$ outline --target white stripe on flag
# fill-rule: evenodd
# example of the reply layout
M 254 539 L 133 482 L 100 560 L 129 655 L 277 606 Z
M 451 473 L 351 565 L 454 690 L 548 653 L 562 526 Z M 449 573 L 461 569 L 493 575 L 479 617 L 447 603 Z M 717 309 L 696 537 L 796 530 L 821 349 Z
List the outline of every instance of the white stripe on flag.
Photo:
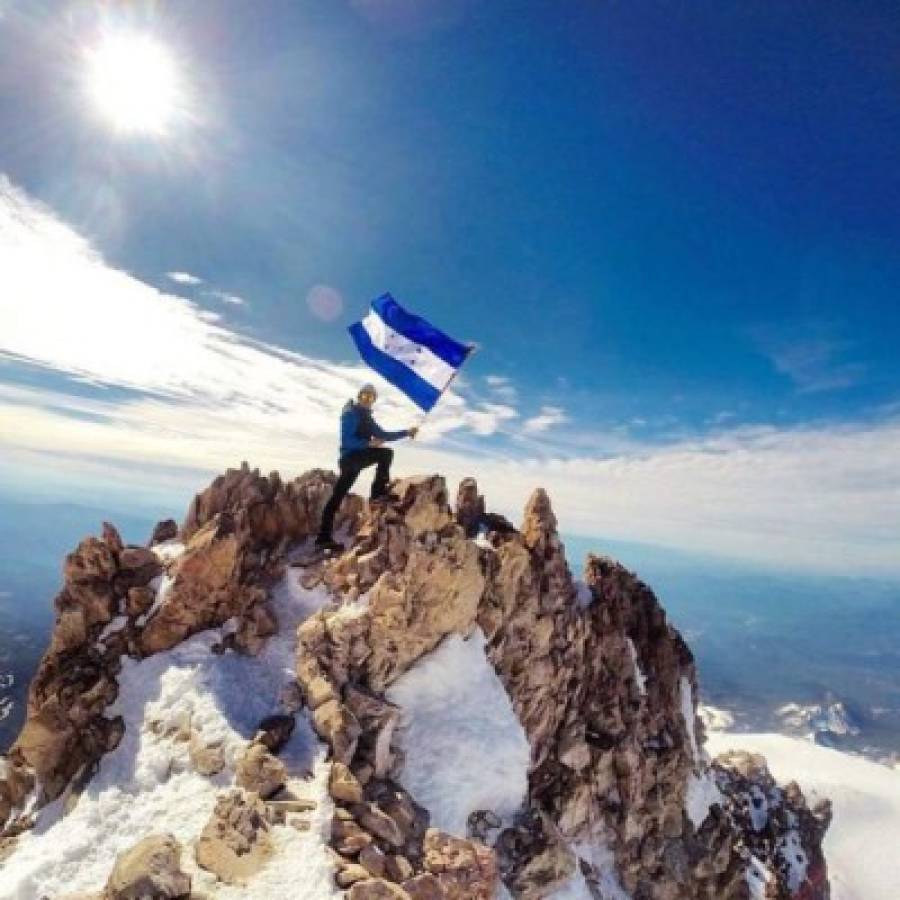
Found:
M 407 367 L 419 377 L 441 392 L 446 387 L 456 370 L 426 347 L 422 346 L 390 328 L 373 310 L 362 319 L 361 324 L 368 334 L 374 346 Z

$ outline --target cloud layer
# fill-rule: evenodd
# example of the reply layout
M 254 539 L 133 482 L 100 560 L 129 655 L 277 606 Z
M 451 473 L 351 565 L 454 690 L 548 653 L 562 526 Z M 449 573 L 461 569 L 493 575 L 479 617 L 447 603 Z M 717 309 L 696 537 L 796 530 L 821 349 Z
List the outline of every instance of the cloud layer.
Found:
M 7 471 L 64 471 L 86 481 L 114 480 L 139 492 L 179 494 L 201 486 L 206 476 L 242 461 L 291 475 L 310 467 L 333 465 L 339 407 L 373 373 L 359 365 L 337 364 L 256 342 L 222 326 L 216 314 L 186 299 L 156 289 L 108 266 L 82 238 L 8 183 L 0 180 L 0 352 L 10 372 L 39 367 L 44 378 L 0 382 L 0 440 Z M 482 397 L 472 384 L 450 394 L 429 419 L 421 440 L 403 448 L 397 471 L 442 471 L 452 480 L 474 474 L 485 489 L 490 507 L 517 519 L 530 491 L 539 484 L 549 489 L 563 530 L 727 554 L 761 562 L 868 573 L 900 570 L 900 419 L 895 415 L 873 424 L 788 429 L 735 427 L 662 447 L 619 435 L 606 444 L 607 455 L 599 456 L 589 422 L 570 423 L 563 408 L 548 404 L 528 416 L 518 408 L 515 387 L 505 376 L 487 376 Z M 403 427 L 415 418 L 409 403 L 384 385 L 378 415 L 387 427 Z M 521 441 L 497 440 L 498 432 Z

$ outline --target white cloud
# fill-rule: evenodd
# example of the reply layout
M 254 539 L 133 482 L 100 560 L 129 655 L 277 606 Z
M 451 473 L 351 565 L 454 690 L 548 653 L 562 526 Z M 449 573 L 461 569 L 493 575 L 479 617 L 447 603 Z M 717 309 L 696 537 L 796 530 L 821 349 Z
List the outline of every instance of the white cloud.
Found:
M 484 379 L 490 391 L 494 397 L 506 403 L 515 403 L 518 399 L 518 391 L 507 376 L 487 375 Z
M 207 292 L 209 295 L 214 297 L 224 303 L 232 305 L 242 306 L 246 305 L 246 301 L 238 295 L 233 294 L 218 290 L 212 290 Z
M 165 273 L 169 279 L 179 284 L 191 286 L 196 286 L 204 283 L 203 279 L 199 277 L 183 271 L 173 271 Z
M 28 470 L 63 480 L 70 471 L 101 485 L 117 481 L 136 494 L 181 496 L 202 486 L 210 474 L 246 460 L 266 471 L 276 468 L 288 477 L 313 466 L 333 466 L 339 408 L 372 373 L 364 366 L 335 364 L 246 339 L 211 320 L 189 301 L 159 291 L 105 265 L 89 245 L 50 214 L 0 180 L 0 353 L 94 385 L 118 387 L 87 399 L 66 389 L 0 384 L 0 477 L 9 480 Z M 547 406 L 523 424 L 524 434 L 511 453 L 471 436 L 501 432 L 519 416 L 513 405 L 469 399 L 451 391 L 427 420 L 419 440 L 401 446 L 395 472 L 445 472 L 451 484 L 465 475 L 476 475 L 491 507 L 516 521 L 530 492 L 539 484 L 549 490 L 563 530 L 727 554 L 757 561 L 867 574 L 900 570 L 900 418 L 887 412 L 881 423 L 796 429 L 735 428 L 704 439 L 675 441 L 664 447 L 572 429 L 580 443 L 552 428 L 566 420 L 561 407 Z M 404 427 L 416 419 L 409 403 L 380 381 L 379 420 L 387 427 Z
M 561 407 L 553 406 L 542 406 L 539 414 L 531 418 L 524 420 L 523 427 L 525 431 L 532 434 L 547 431 L 555 426 L 567 422 L 568 418 L 564 411 Z
M 845 361 L 841 359 L 851 347 L 848 343 L 820 335 L 814 336 L 800 336 L 792 340 L 779 339 L 774 340 L 764 334 L 760 338 L 764 353 L 769 357 L 777 371 L 791 379 L 800 393 L 815 393 L 850 388 L 862 382 L 868 369 L 864 363 Z

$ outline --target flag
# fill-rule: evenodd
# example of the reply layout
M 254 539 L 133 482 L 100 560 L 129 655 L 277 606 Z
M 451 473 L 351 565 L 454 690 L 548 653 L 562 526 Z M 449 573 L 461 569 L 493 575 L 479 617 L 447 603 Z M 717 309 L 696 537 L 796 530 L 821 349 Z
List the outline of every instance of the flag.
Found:
M 408 312 L 396 302 L 390 294 L 385 294 L 372 302 L 370 312 L 360 321 L 350 326 L 349 331 L 363 360 L 389 382 L 402 391 L 418 406 L 427 412 L 432 409 L 471 351 L 472 347 L 454 340 L 423 319 Z

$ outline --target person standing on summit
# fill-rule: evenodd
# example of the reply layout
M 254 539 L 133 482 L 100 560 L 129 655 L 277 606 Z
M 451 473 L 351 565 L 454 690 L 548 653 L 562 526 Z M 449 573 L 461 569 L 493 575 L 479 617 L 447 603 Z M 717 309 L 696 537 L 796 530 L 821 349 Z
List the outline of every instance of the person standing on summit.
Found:
M 418 431 L 417 427 L 394 431 L 385 431 L 375 421 L 371 411 L 377 396 L 374 386 L 366 383 L 359 390 L 356 401 L 349 400 L 343 409 L 340 421 L 340 438 L 339 477 L 323 512 L 319 533 L 315 543 L 317 548 L 325 550 L 344 550 L 343 546 L 333 539 L 334 518 L 338 509 L 362 470 L 372 465 L 377 466 L 371 488 L 370 502 L 379 502 L 386 498 L 393 452 L 385 443 L 408 437 L 414 439 Z

